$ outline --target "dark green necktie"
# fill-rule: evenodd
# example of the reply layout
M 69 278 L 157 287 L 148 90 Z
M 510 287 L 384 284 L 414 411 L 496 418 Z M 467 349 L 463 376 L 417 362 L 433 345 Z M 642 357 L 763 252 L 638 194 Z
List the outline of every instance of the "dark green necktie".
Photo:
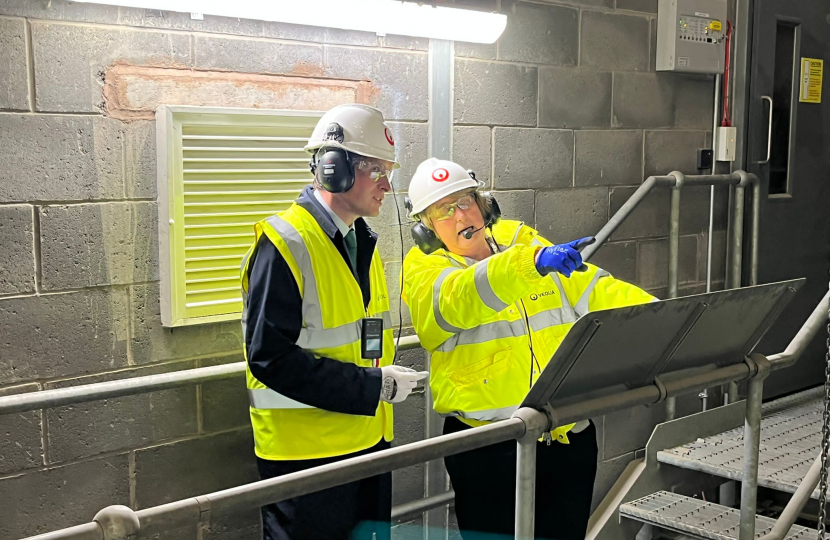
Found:
M 350 229 L 344 238 L 348 255 L 350 260 L 351 266 L 355 274 L 357 274 L 356 262 L 357 252 L 357 246 L 356 237 L 354 229 Z

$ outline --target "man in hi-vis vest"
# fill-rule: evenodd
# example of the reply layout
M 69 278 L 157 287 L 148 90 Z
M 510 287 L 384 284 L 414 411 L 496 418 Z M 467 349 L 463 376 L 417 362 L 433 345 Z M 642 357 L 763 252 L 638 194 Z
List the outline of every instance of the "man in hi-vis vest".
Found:
M 402 402 L 425 374 L 392 364 L 395 355 L 388 291 L 374 233 L 361 217 L 376 216 L 390 187 L 388 175 L 396 167 L 394 139 L 379 110 L 365 105 L 340 105 L 322 116 L 304 150 L 310 153 L 314 179 L 290 208 L 256 224 L 256 241 L 242 262 L 243 324 L 251 418 L 260 475 L 264 480 L 388 448 L 393 437 L 392 403 Z M 265 540 L 295 540 L 368 538 L 388 538 L 391 518 L 391 473 L 268 505 L 261 510 Z

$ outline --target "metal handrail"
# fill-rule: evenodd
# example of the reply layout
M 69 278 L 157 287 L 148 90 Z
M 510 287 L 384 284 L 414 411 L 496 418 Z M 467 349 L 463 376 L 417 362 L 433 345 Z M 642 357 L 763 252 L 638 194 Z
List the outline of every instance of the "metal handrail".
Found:
M 470 430 L 436 437 L 272 479 L 263 480 L 138 511 L 122 506 L 106 507 L 94 517 L 95 522 L 33 537 L 32 540 L 109 540 L 141 536 L 146 537 L 188 524 L 195 524 L 279 501 L 466 451 L 536 433 L 541 422 L 547 425 L 548 417 L 539 411 L 524 408 L 519 410 L 511 419 Z M 758 372 L 758 362 L 766 363 L 771 370 L 786 368 L 800 357 L 825 320 L 830 304 L 830 292 L 823 298 L 787 348 L 787 352 L 766 359 L 759 357 L 752 361 L 698 373 L 662 379 L 662 389 L 652 384 L 604 397 L 585 400 L 558 408 L 550 413 L 560 425 L 635 406 L 656 403 L 669 397 L 695 392 L 714 385 L 749 379 L 752 383 Z M 760 410 L 760 400 L 753 400 L 752 408 Z M 747 478 L 744 484 L 752 484 L 752 478 Z M 753 450 L 757 460 L 757 444 Z
M 197 368 L 168 373 L 77 386 L 68 388 L 52 389 L 0 397 L 0 415 L 82 403 L 193 385 L 222 380 L 244 375 L 246 368 L 245 361 L 217 366 Z M 739 171 L 732 174 L 686 176 L 676 171 L 667 176 L 651 176 L 644 182 L 596 235 L 596 243 L 582 250 L 583 259 L 587 261 L 656 186 L 672 188 L 672 219 L 669 260 L 669 297 L 676 297 L 679 259 L 679 219 L 680 189 L 684 186 L 732 185 L 743 191 L 743 186 L 752 184 L 756 190 L 753 198 L 751 272 L 750 284 L 757 284 L 758 206 L 760 184 L 756 176 Z M 410 350 L 420 347 L 418 336 L 400 337 L 400 350 Z M 740 277 L 741 251 L 732 248 L 733 266 Z M 734 227 L 737 241 L 739 247 L 743 227 Z M 744 197 L 735 196 L 736 201 Z

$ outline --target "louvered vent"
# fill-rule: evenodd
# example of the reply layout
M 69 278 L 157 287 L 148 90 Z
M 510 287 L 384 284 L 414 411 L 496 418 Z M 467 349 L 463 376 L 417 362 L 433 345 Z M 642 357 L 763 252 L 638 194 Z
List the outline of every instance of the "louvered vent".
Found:
M 238 318 L 242 308 L 239 278 L 241 259 L 254 241 L 253 224 L 288 207 L 311 180 L 308 165 L 309 158 L 303 149 L 321 113 L 196 108 L 192 107 L 166 107 L 170 126 L 168 174 L 166 191 L 173 196 L 167 200 L 170 268 L 169 281 L 169 326 Z M 165 280 L 162 276 L 162 298 L 165 294 Z

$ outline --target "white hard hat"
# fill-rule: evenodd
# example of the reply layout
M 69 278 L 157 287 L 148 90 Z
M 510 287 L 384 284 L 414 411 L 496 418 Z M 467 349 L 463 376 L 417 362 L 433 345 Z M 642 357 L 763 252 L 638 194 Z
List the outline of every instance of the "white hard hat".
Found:
M 413 205 L 410 211 L 410 218 L 414 218 L 434 203 L 449 195 L 466 189 L 473 188 L 477 189 L 483 186 L 482 182 L 477 181 L 464 167 L 451 161 L 434 158 L 430 158 L 420 164 L 414 174 L 410 183 L 408 193 Z
M 393 162 L 393 169 L 401 168 L 395 157 L 395 144 L 391 131 L 384 121 L 382 113 L 376 108 L 360 104 L 347 104 L 337 106 L 326 112 L 318 122 L 304 150 L 312 155 L 319 149 L 324 146 L 331 148 L 341 148 L 351 153 Z M 328 134 L 331 124 L 338 124 L 342 130 L 342 137 L 331 138 Z

